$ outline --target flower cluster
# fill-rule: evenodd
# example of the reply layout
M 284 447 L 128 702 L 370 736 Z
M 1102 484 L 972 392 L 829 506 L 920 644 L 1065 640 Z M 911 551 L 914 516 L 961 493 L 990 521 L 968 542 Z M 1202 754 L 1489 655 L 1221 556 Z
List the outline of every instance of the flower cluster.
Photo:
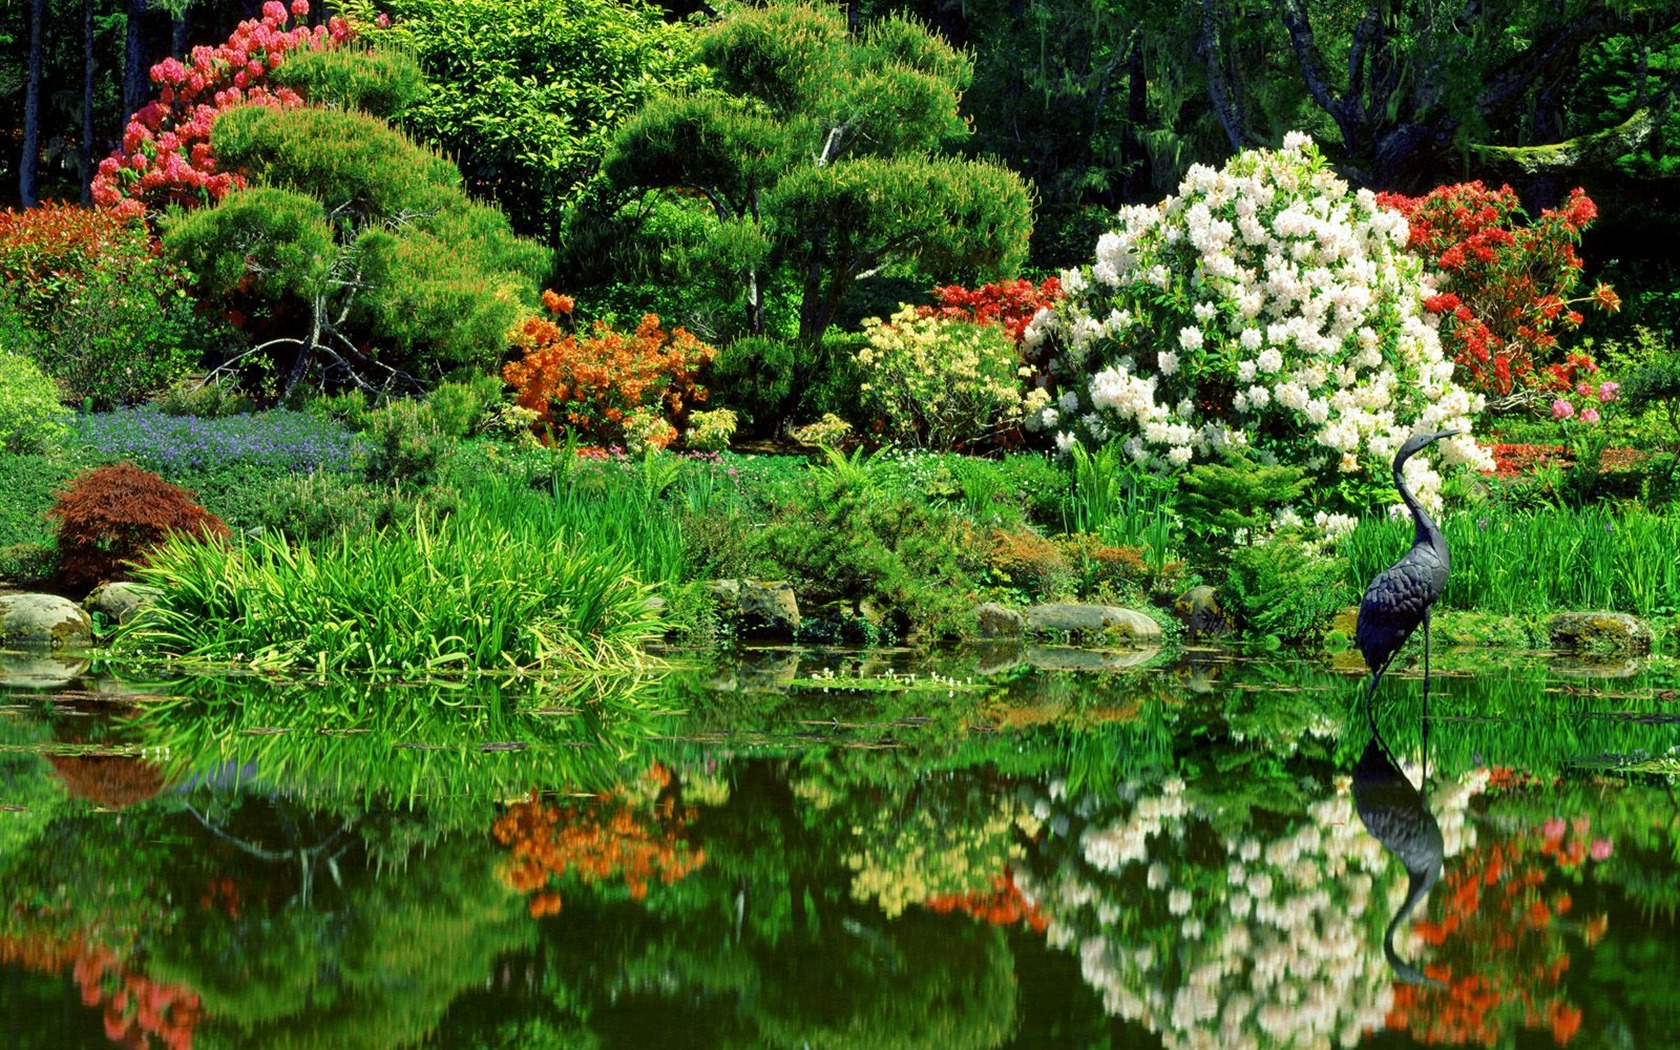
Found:
M 1380 482 L 1395 450 L 1415 428 L 1464 430 L 1440 446 L 1446 464 L 1490 465 L 1467 431 L 1484 401 L 1457 384 L 1424 301 L 1436 293 L 1420 262 L 1405 250 L 1407 222 L 1368 191 L 1350 192 L 1306 135 L 1293 133 L 1279 150 L 1245 151 L 1219 170 L 1193 165 L 1175 195 L 1155 207 L 1123 207 L 1115 229 L 1098 240 L 1095 264 L 1062 274 L 1063 302 L 1036 315 L 1026 329 L 1023 347 L 1041 371 L 1026 400 L 1027 426 L 1055 433 L 1058 447 L 1120 439 L 1133 459 L 1159 469 L 1182 467 L 1232 444 L 1322 473 L 1361 474 Z M 1408 462 L 1408 480 L 1426 505 L 1437 506 L 1439 479 L 1422 457 Z
M 1620 384 L 1613 381 L 1595 381 L 1589 378 L 1599 370 L 1597 364 L 1586 354 L 1571 353 L 1562 362 L 1549 365 L 1542 371 L 1541 388 L 1555 395 L 1550 406 L 1551 417 L 1559 421 L 1575 419 L 1590 426 L 1598 424 L 1602 418 L 1599 409 L 1620 399 Z
M 1611 313 L 1620 308 L 1619 297 L 1602 282 L 1586 297 L 1572 299 L 1583 264 L 1575 250 L 1583 230 L 1597 217 L 1597 206 L 1577 187 L 1562 208 L 1543 210 L 1537 222 L 1524 225 L 1521 202 L 1508 185 L 1494 192 L 1479 181 L 1440 187 L 1420 199 L 1381 193 L 1379 202 L 1407 216 L 1409 227 L 1408 247 L 1441 275 L 1441 291 L 1427 300 L 1426 308 L 1442 317 L 1442 335 L 1469 386 L 1492 397 L 1548 385 L 1541 362 L 1558 349 L 1557 326 L 1579 327 L 1584 317 L 1573 307 L 1588 303 Z
M 996 436 L 1020 416 L 1019 363 L 1014 345 L 1000 325 L 927 314 L 917 307 L 904 305 L 887 321 L 869 317 L 861 324 L 869 342 L 858 350 L 855 358 L 868 377 L 861 387 L 867 405 L 880 416 L 893 438 L 915 446 L 942 449 L 968 447 Z
M 681 326 L 666 333 L 655 314 L 645 314 L 633 335 L 621 333 L 598 321 L 586 337 L 562 329 L 557 321 L 571 317 L 575 304 L 571 298 L 547 291 L 542 300 L 557 320 L 533 317 L 526 321 L 514 339 L 525 354 L 504 367 L 504 379 L 514 388 L 517 404 L 538 414 L 533 430 L 544 438 L 557 426 L 571 427 L 587 439 L 603 445 L 622 445 L 634 452 L 663 448 L 675 439 L 689 405 L 705 401 L 706 391 L 696 383 L 696 372 L 717 353 Z
M 1039 310 L 1051 307 L 1062 297 L 1060 281 L 1052 276 L 1037 285 L 1023 277 L 1012 281 L 992 282 L 971 290 L 958 285 L 940 286 L 932 291 L 939 305 L 920 307 L 921 315 L 1001 325 L 1018 348 L 1024 339 L 1027 326 Z
M 26 938 L 0 937 L 0 963 L 18 963 L 39 972 L 56 976 L 68 969 L 79 990 L 84 1006 L 100 1008 L 105 1034 L 113 1044 L 126 1047 L 151 1047 L 154 1039 L 166 1050 L 191 1050 L 194 1030 L 203 1017 L 200 994 L 184 985 L 156 981 L 128 967 L 111 948 L 88 943 L 78 934 L 67 942 L 37 936 Z
M 1612 855 L 1611 839 L 1591 836 L 1585 818 L 1571 824 L 1555 816 L 1537 828 L 1523 829 L 1474 850 L 1444 875 L 1442 905 L 1431 910 L 1436 917 L 1416 924 L 1417 935 L 1434 947 L 1434 962 L 1425 969 L 1441 986 L 1398 988 L 1386 1025 L 1429 1044 L 1497 1044 L 1511 1023 L 1530 1029 L 1549 1028 L 1556 1046 L 1568 1045 L 1582 1025 L 1582 1011 L 1570 1001 L 1562 979 L 1571 962 L 1564 934 L 1577 933 L 1591 946 L 1609 925 L 1603 915 L 1578 924 L 1568 918 L 1574 907 L 1569 890 L 1549 885 L 1556 874 L 1572 875 L 1591 861 L 1602 862 Z
M 924 908 L 939 914 L 963 913 L 989 925 L 1006 926 L 1024 922 L 1031 930 L 1042 932 L 1046 928 L 1048 919 L 1037 905 L 1026 900 L 1015 881 L 1012 870 L 1006 866 L 1001 874 L 992 877 L 989 891 L 951 894 L 936 894 L 921 902 Z
M 1021 881 L 1022 892 L 1049 915 L 1048 942 L 1079 956 L 1082 974 L 1110 1012 L 1157 1032 L 1168 1049 L 1358 1045 L 1370 1029 L 1380 1028 L 1391 1007 L 1394 979 L 1381 950 L 1383 926 L 1406 893 L 1381 845 L 1361 828 L 1346 777 L 1308 806 L 1308 818 L 1262 833 L 1259 820 L 1245 828 L 1229 826 L 1223 802 L 1204 807 L 1178 778 L 1157 785 L 1125 784 L 1118 795 L 1069 797 L 1058 781 L 1035 803 L 1034 814 L 1065 833 L 1047 837 Z M 1475 774 L 1432 795 L 1449 856 L 1472 844 L 1476 829 L 1465 821 L 1469 799 L 1485 786 L 1485 774 Z
M 705 864 L 705 852 L 689 844 L 686 830 L 696 817 L 692 807 L 679 812 L 671 804 L 640 805 L 621 792 L 603 793 L 593 804 L 545 805 L 536 795 L 512 805 L 495 821 L 491 832 L 499 843 L 511 850 L 511 861 L 502 876 L 514 890 L 530 895 L 529 910 L 534 918 L 557 913 L 563 903 L 555 885 L 572 873 L 588 884 L 621 878 L 632 900 L 644 900 L 651 879 L 670 885 Z
M 234 465 L 262 466 L 295 473 L 320 470 L 345 471 L 352 468 L 366 448 L 366 442 L 332 422 L 307 413 L 281 410 L 213 419 L 166 415 L 152 406 L 77 416 L 73 436 L 95 458 L 103 460 L 127 459 L 170 476 L 186 471 L 205 471 Z
M 340 46 L 354 36 L 352 26 L 336 15 L 324 25 L 309 27 L 304 20 L 310 9 L 308 0 L 292 0 L 289 8 L 276 0 L 267 0 L 260 19 L 242 21 L 222 46 L 193 48 L 185 65 L 171 56 L 151 68 L 150 75 L 160 94 L 130 117 L 119 149 L 100 163 L 91 189 L 96 206 L 133 218 L 172 202 L 193 205 L 217 200 L 245 183 L 239 173 L 219 171 L 210 143 L 211 126 L 219 114 L 238 105 L 255 104 L 286 109 L 303 103 L 292 89 L 268 85 L 269 72 L 281 66 L 290 52 Z

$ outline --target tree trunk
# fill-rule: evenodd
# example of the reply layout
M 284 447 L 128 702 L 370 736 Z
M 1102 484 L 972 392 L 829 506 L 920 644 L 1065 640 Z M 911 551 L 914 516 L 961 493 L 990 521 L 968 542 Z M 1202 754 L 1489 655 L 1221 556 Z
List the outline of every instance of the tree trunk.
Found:
M 94 9 L 93 0 L 83 0 L 82 11 L 82 23 L 84 42 L 84 63 L 81 106 L 82 120 L 80 149 L 81 167 L 81 201 L 84 206 L 91 206 L 91 185 L 95 171 L 94 151 L 94 104 L 95 58 Z
M 191 6 L 191 2 L 183 4 L 172 16 L 171 35 L 171 54 L 178 59 L 185 60 L 187 51 L 187 41 L 189 33 L 189 22 L 187 18 L 187 13 Z
M 123 125 L 145 103 L 149 90 L 149 64 L 147 60 L 142 24 L 148 9 L 148 0 L 128 0 L 123 81 Z
M 30 0 L 30 29 L 27 77 L 23 121 L 22 145 L 19 168 L 19 189 L 22 206 L 27 208 L 37 204 L 37 181 L 39 154 L 40 97 L 43 55 L 43 24 L 45 17 L 45 0 Z

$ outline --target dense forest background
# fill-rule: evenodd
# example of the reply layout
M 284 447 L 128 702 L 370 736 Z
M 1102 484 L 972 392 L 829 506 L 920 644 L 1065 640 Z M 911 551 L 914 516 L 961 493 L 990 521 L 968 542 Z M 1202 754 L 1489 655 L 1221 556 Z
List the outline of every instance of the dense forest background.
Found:
M 1532 213 L 1582 185 L 1603 210 L 1582 251 L 1594 276 L 1614 281 L 1630 307 L 1615 323 L 1672 329 L 1680 313 L 1680 287 L 1672 246 L 1680 230 L 1680 3 L 1631 0 L 984 0 L 851 0 L 844 8 L 853 26 L 899 11 L 920 19 L 973 57 L 975 74 L 962 108 L 974 131 L 966 149 L 1002 162 L 1029 180 L 1038 200 L 1030 267 L 1046 271 L 1085 260 L 1106 216 L 1119 204 L 1160 199 L 1193 162 L 1217 164 L 1244 147 L 1276 143 L 1291 128 L 1309 131 L 1354 184 L 1412 193 L 1465 178 L 1511 183 Z M 258 0 L 12 0 L 0 12 L 0 206 L 50 199 L 85 200 L 92 167 L 117 145 L 127 116 L 147 98 L 152 63 L 225 38 L 234 23 L 259 13 Z M 669 22 L 706 17 L 706 9 L 680 0 L 662 7 Z M 586 18 L 595 4 L 557 0 L 558 6 Z

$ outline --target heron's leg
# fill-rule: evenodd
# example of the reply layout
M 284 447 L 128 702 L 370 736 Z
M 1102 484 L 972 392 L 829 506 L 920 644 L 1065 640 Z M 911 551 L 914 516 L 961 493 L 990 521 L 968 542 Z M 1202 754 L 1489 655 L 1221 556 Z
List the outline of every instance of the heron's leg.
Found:
M 1431 681 L 1430 668 L 1430 627 L 1432 610 L 1426 606 L 1423 616 L 1423 626 L 1425 661 L 1423 686 L 1422 763 L 1420 794 L 1427 805 L 1427 766 L 1429 750 L 1430 723 L 1429 718 L 1429 702 Z

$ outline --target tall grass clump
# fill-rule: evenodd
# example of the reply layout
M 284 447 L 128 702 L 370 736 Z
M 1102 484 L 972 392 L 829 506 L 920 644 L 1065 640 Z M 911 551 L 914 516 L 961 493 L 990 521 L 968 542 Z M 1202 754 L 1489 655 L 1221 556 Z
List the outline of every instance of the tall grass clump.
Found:
M 1614 511 L 1601 507 L 1523 511 L 1486 508 L 1449 516 L 1440 523 L 1452 553 L 1452 574 L 1439 603 L 1442 607 L 1502 613 L 1522 613 L 1600 609 L 1628 612 L 1646 617 L 1680 609 L 1680 512 Z M 1366 520 L 1348 535 L 1341 549 L 1348 559 L 1350 579 L 1358 589 L 1395 560 L 1411 545 L 1411 522 Z
M 284 669 L 419 674 L 517 669 L 551 672 L 611 672 L 631 669 L 659 625 L 630 557 L 605 538 L 556 528 L 538 514 L 501 514 L 502 507 L 469 502 L 435 525 L 418 513 L 411 528 L 383 528 L 370 535 L 348 533 L 294 547 L 272 534 L 225 546 L 169 540 L 135 576 L 163 592 L 155 608 L 124 625 L 114 643 L 121 649 Z

